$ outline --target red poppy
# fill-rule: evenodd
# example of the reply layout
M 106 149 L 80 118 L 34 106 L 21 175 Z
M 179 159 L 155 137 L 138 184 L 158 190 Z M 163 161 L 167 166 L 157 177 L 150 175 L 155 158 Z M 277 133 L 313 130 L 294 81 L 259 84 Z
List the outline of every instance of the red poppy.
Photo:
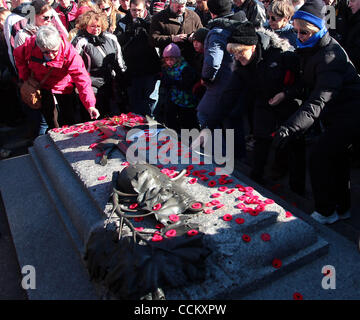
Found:
M 242 218 L 236 218 L 235 221 L 237 224 L 242 224 L 246 221 Z
M 234 189 L 230 189 L 225 192 L 228 194 L 230 194 L 234 192 L 236 190 Z
M 235 206 L 235 207 L 239 209 L 244 209 L 247 207 L 242 203 L 240 203 Z
M 250 242 L 251 241 L 251 237 L 249 235 L 245 234 L 242 236 L 242 240 L 245 242 Z
M 143 231 L 144 229 L 144 227 L 136 227 L 135 230 L 138 231 Z
M 231 221 L 233 217 L 232 216 L 231 214 L 226 214 L 223 216 L 223 220 L 226 221 Z
M 287 211 L 285 213 L 286 218 L 289 218 L 293 216 L 291 212 Z
M 211 209 L 208 209 L 204 210 L 205 215 L 206 214 L 210 214 L 215 212 L 215 211 Z
M 175 237 L 176 235 L 176 230 L 175 229 L 171 229 L 169 230 L 164 234 L 168 237 Z
M 155 207 L 154 205 L 152 209 L 155 211 L 159 210 L 162 206 L 161 203 L 156 204 Z
M 259 214 L 260 213 L 256 210 L 251 208 L 249 208 L 248 213 L 252 216 L 258 216 Z
M 204 161 L 200 161 L 199 164 L 200 165 L 204 165 L 205 164 Z
M 274 202 L 275 201 L 271 199 L 267 199 L 263 202 L 267 204 L 273 204 Z
M 99 182 L 100 181 L 105 180 L 107 176 L 105 175 L 106 176 L 102 176 L 98 177 Z
M 157 229 L 165 228 L 163 227 L 165 226 L 161 223 L 158 224 L 154 227 Z
M 97 145 L 97 143 L 94 143 L 90 145 L 89 148 L 92 149 L 96 147 Z
M 209 172 L 208 175 L 211 176 L 215 176 L 217 174 L 214 172 Z
M 189 180 L 189 184 L 195 184 L 197 181 L 197 179 L 195 178 L 193 178 Z
M 254 191 L 253 187 L 248 186 L 248 187 L 243 188 L 245 189 L 245 191 L 250 192 Z
M 217 198 L 221 196 L 221 194 L 219 193 L 215 193 L 210 196 L 213 198 Z
M 273 259 L 272 264 L 273 267 L 277 269 L 279 269 L 282 265 L 282 261 L 279 259 L 275 259 L 277 258 Z
M 204 205 L 207 207 L 211 207 L 214 205 L 210 202 L 209 202 Z
M 169 220 L 175 222 L 179 221 L 179 219 L 180 219 L 178 215 L 174 214 L 173 214 L 169 216 Z
M 157 166 L 160 170 L 161 169 L 164 167 L 162 164 L 158 164 Z
M 293 295 L 293 300 L 303 300 L 303 295 L 301 293 L 297 292 L 296 291 Z
M 221 204 L 217 204 L 215 207 L 216 209 L 220 209 L 220 208 L 224 207 L 224 204 L 220 203 Z
M 212 200 L 210 203 L 213 205 L 217 205 L 221 203 L 219 200 Z
M 225 187 L 220 187 L 217 189 L 221 192 L 223 192 L 227 190 L 229 188 L 227 187 L 223 186 Z
M 212 180 L 208 182 L 208 186 L 211 187 L 217 186 L 216 185 L 216 181 Z
M 161 235 L 157 234 L 156 234 L 152 237 L 152 241 L 157 242 L 164 240 L 163 239 L 163 237 Z
M 132 203 L 134 204 L 130 204 L 129 209 L 134 209 L 139 206 L 138 205 L 137 203 L 136 203 Z
M 202 204 L 198 202 L 196 203 L 194 203 L 190 206 L 194 209 L 198 209 L 202 208 Z
M 135 217 L 134 220 L 136 222 L 140 222 L 144 220 L 144 217 Z
M 204 181 L 208 181 L 209 179 L 209 178 L 205 176 L 200 178 L 202 179 L 200 180 Z
M 261 234 L 261 239 L 266 242 L 269 241 L 270 241 L 271 237 L 270 234 L 266 233 L 262 233 L 264 234 Z
M 194 236 L 198 234 L 198 231 L 194 229 L 190 230 L 187 232 L 188 237 L 189 236 Z

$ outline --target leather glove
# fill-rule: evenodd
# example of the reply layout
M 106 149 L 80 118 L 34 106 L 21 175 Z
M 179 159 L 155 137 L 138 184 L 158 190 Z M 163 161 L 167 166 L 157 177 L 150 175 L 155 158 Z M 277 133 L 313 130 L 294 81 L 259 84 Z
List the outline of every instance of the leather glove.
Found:
M 273 135 L 273 146 L 276 148 L 283 149 L 293 137 L 294 136 L 293 132 L 288 129 L 287 127 L 283 126 L 281 126 Z

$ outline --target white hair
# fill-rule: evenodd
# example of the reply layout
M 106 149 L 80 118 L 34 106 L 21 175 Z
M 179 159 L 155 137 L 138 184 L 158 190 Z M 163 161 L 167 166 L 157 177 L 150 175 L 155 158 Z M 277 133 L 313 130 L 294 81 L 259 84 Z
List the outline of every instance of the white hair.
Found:
M 54 50 L 58 48 L 62 41 L 62 39 L 58 31 L 54 26 L 49 25 L 40 27 L 36 34 L 36 45 L 42 49 Z

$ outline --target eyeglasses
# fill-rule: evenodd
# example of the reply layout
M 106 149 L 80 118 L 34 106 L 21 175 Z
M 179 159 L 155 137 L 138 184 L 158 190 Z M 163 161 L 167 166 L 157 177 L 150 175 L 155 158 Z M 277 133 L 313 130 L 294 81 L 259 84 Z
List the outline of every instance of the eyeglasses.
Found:
M 106 11 L 107 12 L 112 8 L 110 7 L 106 7 L 108 8 L 103 8 L 102 11 L 105 12 Z
M 51 21 L 53 18 L 53 16 L 44 16 L 41 18 L 45 21 Z
M 305 30 L 299 30 L 293 29 L 294 33 L 297 34 L 304 35 L 308 35 L 309 33 L 309 31 Z

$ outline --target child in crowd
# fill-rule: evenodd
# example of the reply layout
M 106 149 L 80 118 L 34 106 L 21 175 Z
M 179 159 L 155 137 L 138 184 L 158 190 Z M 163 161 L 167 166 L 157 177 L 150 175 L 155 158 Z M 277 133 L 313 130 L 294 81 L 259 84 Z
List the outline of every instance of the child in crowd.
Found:
M 204 42 L 207 35 L 209 31 L 209 29 L 205 28 L 199 28 L 193 35 L 192 39 L 194 48 L 196 52 L 197 56 L 196 62 L 195 66 L 198 78 L 198 80 L 195 84 L 192 90 L 193 94 L 194 94 L 198 101 L 200 101 L 204 94 L 205 94 L 206 88 L 200 81 L 202 69 L 204 58 Z
M 195 97 L 192 92 L 192 89 L 197 79 L 195 70 L 187 63 L 181 55 L 179 47 L 175 44 L 171 43 L 163 50 L 163 60 L 161 84 L 166 90 L 167 93 L 167 97 L 165 105 L 165 121 L 167 126 L 177 131 L 183 128 L 189 129 L 198 128 L 198 124 L 196 114 L 196 108 L 197 102 Z

